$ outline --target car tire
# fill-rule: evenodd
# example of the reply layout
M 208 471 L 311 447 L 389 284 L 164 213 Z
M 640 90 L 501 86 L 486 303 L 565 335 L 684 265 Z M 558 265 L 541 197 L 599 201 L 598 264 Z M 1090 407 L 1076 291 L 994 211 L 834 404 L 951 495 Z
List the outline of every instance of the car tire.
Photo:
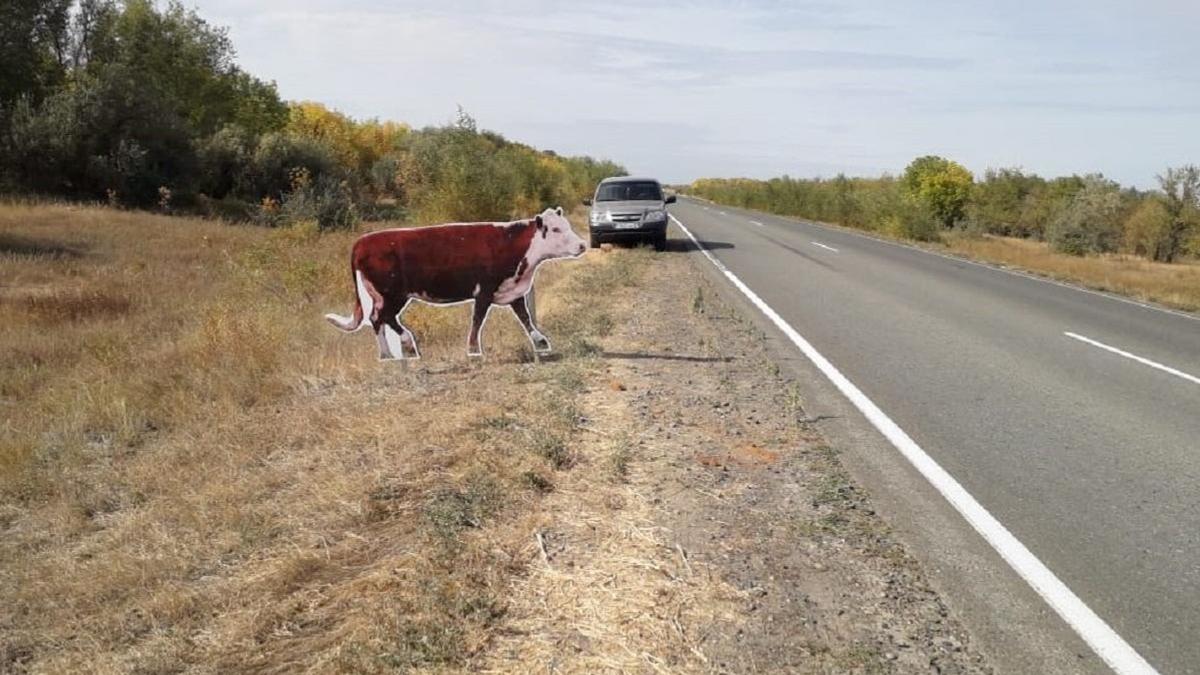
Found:
M 590 248 L 599 248 L 602 242 L 597 234 L 593 232 L 589 232 L 589 244 Z
M 652 241 L 655 250 L 661 252 L 666 250 L 667 239 L 666 232 L 655 235 Z

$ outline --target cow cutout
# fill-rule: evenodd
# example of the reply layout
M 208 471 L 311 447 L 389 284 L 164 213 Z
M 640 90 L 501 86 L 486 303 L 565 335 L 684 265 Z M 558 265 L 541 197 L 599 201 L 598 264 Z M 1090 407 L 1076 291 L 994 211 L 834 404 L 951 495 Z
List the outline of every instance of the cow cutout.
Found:
M 420 358 L 414 335 L 399 319 L 413 299 L 433 305 L 475 304 L 467 342 L 469 356 L 482 356 L 480 334 L 494 305 L 509 306 L 525 331 L 536 353 L 547 353 L 552 349 L 548 339 L 535 325 L 526 304 L 539 264 L 549 260 L 580 257 L 587 249 L 586 243 L 574 232 L 559 206 L 530 219 L 504 223 L 457 223 L 415 228 L 381 230 L 364 234 L 355 241 L 351 255 L 351 272 L 357 297 L 351 318 L 329 313 L 325 319 L 341 330 L 353 333 L 369 323 L 375 331 L 381 360 Z

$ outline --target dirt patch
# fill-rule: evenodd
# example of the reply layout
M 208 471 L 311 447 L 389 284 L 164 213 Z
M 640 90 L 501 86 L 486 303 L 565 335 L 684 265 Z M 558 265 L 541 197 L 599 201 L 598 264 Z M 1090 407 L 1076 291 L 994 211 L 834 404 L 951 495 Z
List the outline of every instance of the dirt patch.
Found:
M 712 468 L 726 468 L 732 466 L 739 468 L 749 468 L 759 466 L 765 466 L 776 463 L 781 457 L 780 453 L 762 448 L 753 444 L 748 444 L 723 452 L 699 452 L 696 456 L 697 460 L 701 465 Z
M 769 360 L 756 329 L 729 307 L 684 255 L 659 255 L 602 346 L 606 372 L 590 384 L 584 402 L 588 433 L 576 449 L 580 462 L 547 503 L 548 512 L 537 525 L 545 556 L 513 589 L 508 634 L 491 649 L 485 663 L 493 671 L 587 672 L 602 670 L 725 672 L 990 672 L 985 659 L 871 506 L 868 496 L 843 472 L 836 452 L 808 425 L 794 390 Z

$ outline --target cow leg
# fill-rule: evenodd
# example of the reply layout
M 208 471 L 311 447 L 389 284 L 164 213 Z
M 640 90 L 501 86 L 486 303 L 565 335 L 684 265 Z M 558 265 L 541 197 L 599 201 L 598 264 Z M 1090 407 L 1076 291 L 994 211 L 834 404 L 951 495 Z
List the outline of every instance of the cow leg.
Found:
M 551 346 L 545 335 L 541 333 L 535 325 L 528 311 L 525 296 L 522 296 L 511 302 L 510 307 L 525 330 L 532 344 L 534 350 L 538 353 L 549 353 L 551 350 Z
M 411 352 L 411 358 L 418 359 L 421 357 L 416 345 L 415 337 L 409 329 L 400 321 L 400 317 L 404 310 L 403 307 L 399 312 L 394 315 L 387 321 L 387 325 L 391 327 L 397 334 L 401 347 L 402 358 L 408 358 L 404 354 L 404 350 Z
M 405 358 L 402 339 L 403 329 L 400 328 L 396 318 L 397 312 L 394 308 L 384 304 L 378 311 L 372 319 L 372 324 L 375 330 L 379 352 L 379 360 L 401 360 Z
M 474 307 L 471 327 L 468 339 L 468 356 L 482 356 L 482 351 L 480 343 L 480 333 L 486 320 L 491 304 L 491 295 L 486 298 L 477 297 L 474 302 Z

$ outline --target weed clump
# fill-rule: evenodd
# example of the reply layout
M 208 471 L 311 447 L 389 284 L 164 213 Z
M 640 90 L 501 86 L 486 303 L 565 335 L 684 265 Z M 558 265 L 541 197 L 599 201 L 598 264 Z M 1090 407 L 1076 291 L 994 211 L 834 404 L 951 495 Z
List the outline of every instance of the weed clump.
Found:
M 573 457 L 568 448 L 564 439 L 557 433 L 545 431 L 538 431 L 532 439 L 532 448 L 537 455 L 547 460 L 555 470 L 560 470 L 568 468 L 574 463 Z
M 482 527 L 484 521 L 499 510 L 502 492 L 498 484 L 489 477 L 481 475 L 475 477 L 463 488 L 448 488 L 437 491 L 427 502 L 424 509 L 425 517 L 435 535 L 441 540 L 452 541 L 465 529 Z

